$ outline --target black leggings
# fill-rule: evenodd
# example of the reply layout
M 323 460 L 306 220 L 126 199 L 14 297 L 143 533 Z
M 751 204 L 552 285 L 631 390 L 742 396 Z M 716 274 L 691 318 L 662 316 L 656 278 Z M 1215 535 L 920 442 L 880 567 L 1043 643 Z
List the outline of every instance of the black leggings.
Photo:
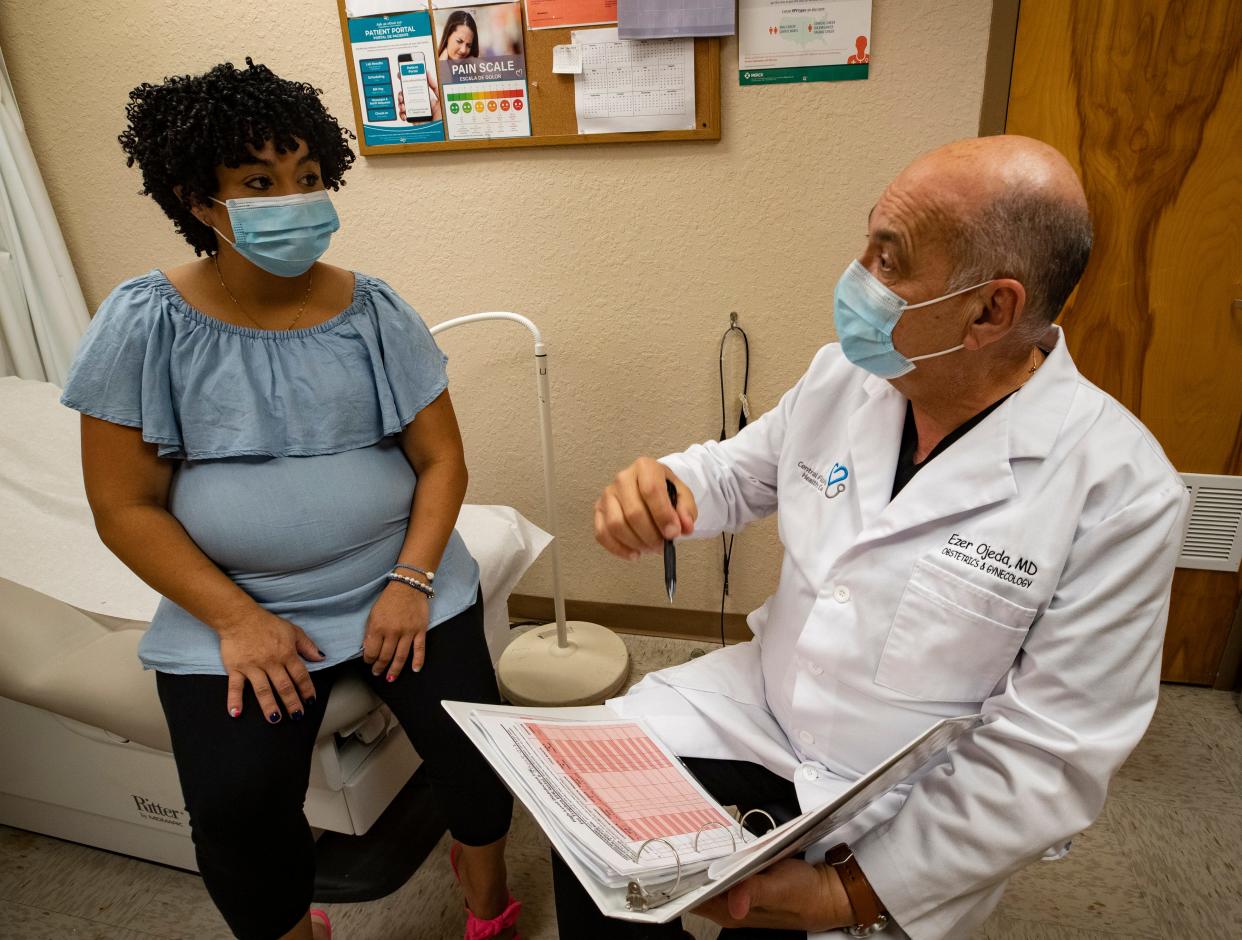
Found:
M 310 673 L 316 689 L 316 703 L 306 708 L 304 719 L 268 724 L 248 683 L 241 717 L 234 719 L 226 714 L 226 676 L 157 674 L 157 686 L 169 729 L 200 871 L 209 893 L 235 935 L 242 940 L 273 940 L 290 930 L 308 911 L 314 885 L 314 841 L 303 808 L 313 751 L 332 686 L 338 677 L 351 673 L 362 678 L 395 715 L 424 762 L 435 795 L 455 839 L 469 845 L 485 845 L 504 837 L 511 821 L 512 797 L 440 703 L 442 698 L 496 704 L 500 701 L 483 633 L 483 606 L 478 600 L 470 609 L 434 627 L 427 633 L 425 665 L 417 674 L 406 668 L 392 684 L 371 674 L 370 667 L 360 658 Z
M 744 811 L 756 808 L 766 810 L 779 825 L 800 813 L 793 783 L 757 764 L 741 761 L 683 757 L 683 763 L 713 797 L 723 805 L 735 805 Z M 558 927 L 561 940 L 578 940 L 585 937 L 594 940 L 681 940 L 690 936 L 683 928 L 680 918 L 667 924 L 641 924 L 609 918 L 603 914 L 559 855 L 552 850 L 552 863 Z M 734 928 L 721 931 L 720 940 L 805 940 L 805 931 Z

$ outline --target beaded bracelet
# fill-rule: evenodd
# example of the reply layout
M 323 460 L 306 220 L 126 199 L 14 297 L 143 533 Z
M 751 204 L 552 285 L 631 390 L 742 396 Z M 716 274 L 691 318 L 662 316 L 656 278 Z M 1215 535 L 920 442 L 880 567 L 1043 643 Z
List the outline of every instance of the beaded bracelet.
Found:
M 397 563 L 392 567 L 397 568 L 402 568 L 414 571 L 425 576 L 428 583 L 435 581 L 435 572 L 432 570 L 428 570 L 404 563 Z
M 430 599 L 436 596 L 435 592 L 430 585 L 413 578 L 410 578 L 395 572 L 391 572 L 386 575 L 386 580 L 400 582 L 419 591 L 425 595 Z

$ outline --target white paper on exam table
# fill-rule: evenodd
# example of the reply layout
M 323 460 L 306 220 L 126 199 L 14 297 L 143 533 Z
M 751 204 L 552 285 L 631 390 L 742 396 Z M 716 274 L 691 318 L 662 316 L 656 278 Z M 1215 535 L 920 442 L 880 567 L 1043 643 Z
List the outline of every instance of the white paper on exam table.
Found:
M 732 35 L 736 32 L 735 0 L 618 0 L 618 30 L 621 38 L 631 40 L 682 37 L 716 37 Z
M 675 894 L 665 902 L 638 911 L 626 905 L 631 893 L 624 887 L 609 886 L 601 882 L 581 856 L 581 850 L 557 827 L 537 793 L 496 750 L 489 735 L 474 721 L 474 714 L 481 709 L 477 704 L 445 701 L 445 708 L 538 822 L 550 841 L 605 915 L 634 922 L 665 923 L 761 870 L 820 841 L 861 813 L 871 802 L 909 778 L 943 752 L 958 737 L 982 723 L 981 715 L 971 715 L 941 720 L 868 773 L 836 799 L 791 820 L 754 841 L 713 862 L 707 870 L 685 871 Z M 567 708 L 532 708 L 482 706 L 488 712 L 528 718 L 591 721 L 622 720 L 606 706 Z M 655 894 L 673 889 L 672 868 L 662 881 L 656 873 L 640 879 L 647 892 Z
M 694 40 L 690 38 L 641 41 L 620 40 L 615 27 L 574 31 L 571 35 L 572 43 L 582 47 L 582 73 L 575 76 L 575 101 L 578 130 L 580 134 L 674 130 L 693 130 L 696 126 Z

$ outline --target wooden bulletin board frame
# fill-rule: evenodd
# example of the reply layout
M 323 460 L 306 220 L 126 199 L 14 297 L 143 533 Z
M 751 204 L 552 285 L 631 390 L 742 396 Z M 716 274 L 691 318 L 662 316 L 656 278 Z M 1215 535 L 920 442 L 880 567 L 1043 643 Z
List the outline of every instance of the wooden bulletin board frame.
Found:
M 572 28 L 532 30 L 524 26 L 524 35 L 529 107 L 532 133 L 530 137 L 440 141 L 384 145 L 367 145 L 362 131 L 363 119 L 353 60 L 353 51 L 349 36 L 345 0 L 337 1 L 360 153 L 369 156 L 396 154 L 521 148 L 589 144 L 721 139 L 720 72 L 720 38 L 695 38 L 695 78 L 696 128 L 692 130 L 657 131 L 626 133 L 578 134 L 575 106 L 574 75 L 552 73 L 553 46 L 570 43 Z M 521 3 L 524 18 L 525 25 L 525 3 Z

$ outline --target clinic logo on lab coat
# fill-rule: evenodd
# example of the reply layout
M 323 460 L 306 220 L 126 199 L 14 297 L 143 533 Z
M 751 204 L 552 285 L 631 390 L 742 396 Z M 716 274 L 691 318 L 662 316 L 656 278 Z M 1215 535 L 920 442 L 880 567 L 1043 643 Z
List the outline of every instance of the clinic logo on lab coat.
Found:
M 826 475 L 803 462 L 799 461 L 798 466 L 803 481 L 814 487 L 828 499 L 833 499 L 845 492 L 847 488 L 846 480 L 850 477 L 848 469 L 844 464 L 834 463 Z

